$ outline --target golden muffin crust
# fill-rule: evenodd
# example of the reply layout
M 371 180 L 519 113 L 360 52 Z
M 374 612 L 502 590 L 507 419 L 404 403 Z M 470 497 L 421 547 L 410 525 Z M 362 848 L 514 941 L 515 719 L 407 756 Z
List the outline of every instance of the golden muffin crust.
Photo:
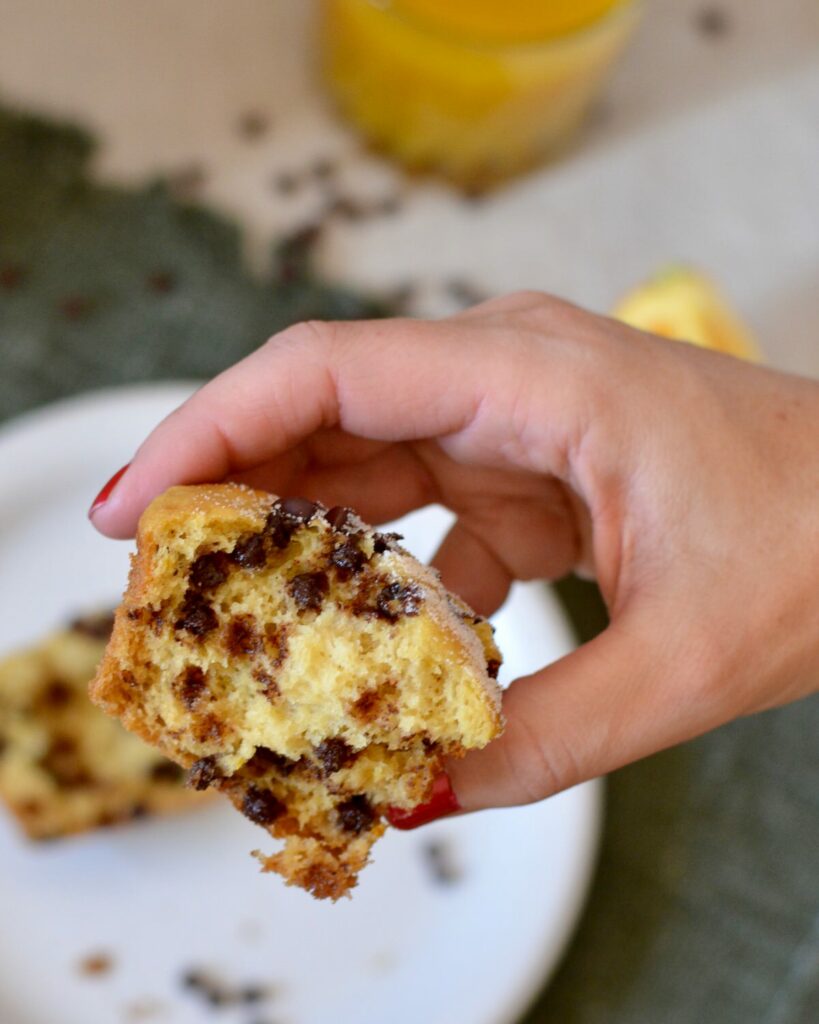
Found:
M 347 508 L 330 509 L 302 498 L 281 499 L 236 484 L 174 487 L 153 502 L 140 521 L 129 586 L 117 614 L 112 639 L 91 690 L 95 702 L 189 771 L 193 787 L 216 786 L 249 818 L 285 842 L 280 853 L 259 857 L 264 867 L 320 897 L 338 898 L 351 888 L 385 826 L 382 817 L 386 807 L 409 808 L 427 799 L 444 758 L 486 745 L 503 729 L 496 675 L 501 661 L 489 624 L 442 587 L 437 575 L 399 547 L 396 536 L 378 533 Z
M 0 797 L 14 813 L 26 834 L 33 839 L 52 839 L 158 813 L 201 803 L 204 796 L 184 787 L 184 772 L 98 710 L 88 698 L 88 686 L 104 653 L 112 621 L 111 614 L 78 619 L 71 628 L 55 632 L 35 647 L 11 655 L 0 661 Z

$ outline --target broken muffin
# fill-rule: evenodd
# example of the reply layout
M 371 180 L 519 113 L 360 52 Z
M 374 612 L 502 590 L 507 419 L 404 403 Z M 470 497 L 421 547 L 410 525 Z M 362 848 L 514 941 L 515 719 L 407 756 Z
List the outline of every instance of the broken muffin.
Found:
M 94 701 L 188 770 L 193 788 L 217 787 L 251 820 L 285 842 L 282 851 L 269 856 L 256 853 L 264 866 L 321 898 L 337 899 L 352 887 L 384 825 L 386 807 L 410 808 L 426 800 L 445 759 L 488 744 L 502 729 L 497 673 L 501 658 L 488 623 L 443 588 L 436 574 L 399 547 L 398 536 L 376 532 L 348 508 L 329 509 L 303 498 L 280 498 L 236 484 L 174 487 L 152 503 L 140 521 L 129 586 L 117 615 L 112 639 L 91 690 Z
M 202 796 L 185 788 L 183 771 L 99 711 L 88 699 L 88 686 L 102 657 L 113 621 L 111 613 L 77 619 L 70 628 L 53 633 L 38 645 L 0 660 L 0 797 L 9 807 L 30 839 L 52 839 L 202 802 Z

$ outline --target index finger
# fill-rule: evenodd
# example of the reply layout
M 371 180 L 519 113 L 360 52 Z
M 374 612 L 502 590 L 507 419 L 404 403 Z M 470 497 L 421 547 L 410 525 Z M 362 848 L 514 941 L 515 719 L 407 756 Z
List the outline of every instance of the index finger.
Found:
M 485 390 L 484 382 L 494 376 L 487 364 L 487 348 L 472 327 L 453 321 L 429 322 L 394 320 L 390 321 L 299 324 L 276 336 L 255 352 L 208 383 L 156 427 L 139 450 L 108 500 L 93 513 L 93 525 L 112 538 L 132 536 L 141 513 L 152 499 L 173 484 L 218 481 L 283 455 L 320 427 L 337 426 L 354 435 L 381 440 L 400 441 L 457 434 L 474 418 Z M 464 358 L 464 347 L 468 344 L 471 358 Z

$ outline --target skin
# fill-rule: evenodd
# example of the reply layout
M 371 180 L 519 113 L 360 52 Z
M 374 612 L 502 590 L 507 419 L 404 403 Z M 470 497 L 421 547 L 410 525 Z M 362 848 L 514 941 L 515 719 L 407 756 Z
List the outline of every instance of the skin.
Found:
M 150 434 L 108 501 L 93 514 L 94 526 L 110 537 L 128 538 L 149 501 L 170 485 L 227 479 L 355 507 L 370 521 L 381 522 L 438 501 L 459 517 L 434 560 L 446 584 L 485 615 L 497 609 L 514 579 L 558 578 L 574 568 L 598 580 L 612 620 L 605 633 L 565 658 L 513 683 L 503 697 L 508 728 L 500 739 L 450 766 L 454 789 L 464 810 L 535 801 L 743 716 L 805 697 L 819 687 L 819 384 L 653 337 L 540 293 L 521 293 L 490 301 L 446 320 L 300 324 L 287 330 L 203 387 Z

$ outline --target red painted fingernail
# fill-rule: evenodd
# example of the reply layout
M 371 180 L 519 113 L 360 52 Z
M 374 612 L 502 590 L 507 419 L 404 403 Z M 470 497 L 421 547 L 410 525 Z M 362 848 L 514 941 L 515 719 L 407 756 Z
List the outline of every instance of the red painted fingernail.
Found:
M 409 810 L 390 808 L 387 812 L 387 817 L 391 824 L 398 829 L 407 830 L 413 829 L 456 811 L 460 810 L 460 805 L 452 787 L 449 777 L 446 773 L 441 773 L 436 779 L 433 785 L 432 794 L 428 801 Z
M 107 502 L 116 486 L 129 467 L 130 462 L 116 472 L 104 486 L 94 500 L 88 512 L 89 517 L 93 516 L 95 512 Z

